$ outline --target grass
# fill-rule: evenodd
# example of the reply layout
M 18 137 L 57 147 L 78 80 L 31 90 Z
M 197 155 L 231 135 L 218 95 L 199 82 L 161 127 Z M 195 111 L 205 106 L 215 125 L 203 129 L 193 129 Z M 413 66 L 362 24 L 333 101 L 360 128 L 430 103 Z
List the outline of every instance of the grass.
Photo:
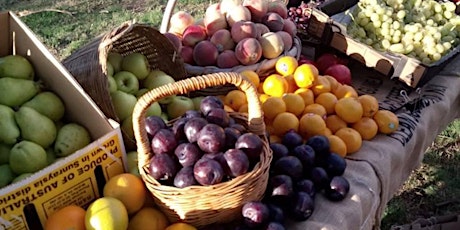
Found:
M 10 10 L 21 16 L 21 20 L 26 23 L 57 58 L 61 60 L 94 38 L 127 21 L 134 19 L 139 22 L 147 23 L 159 28 L 167 0 L 90 0 L 1 0 L 0 5 L 0 10 Z M 382 221 L 382 229 L 390 229 L 391 227 L 410 223 L 418 219 L 460 213 L 460 153 L 459 148 L 460 120 L 455 120 L 440 134 L 427 151 L 421 167 L 414 171 L 400 190 L 389 203 Z M 198 18 L 204 14 L 204 10 L 208 4 L 218 0 L 178 0 L 175 9 L 185 10 Z

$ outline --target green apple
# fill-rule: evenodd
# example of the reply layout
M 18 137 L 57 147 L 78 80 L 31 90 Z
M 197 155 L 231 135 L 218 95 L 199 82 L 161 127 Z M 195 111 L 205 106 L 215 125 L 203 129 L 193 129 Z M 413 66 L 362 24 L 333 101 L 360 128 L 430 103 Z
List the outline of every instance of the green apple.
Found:
M 112 77 L 115 79 L 117 87 L 118 90 L 131 94 L 136 94 L 139 89 L 139 81 L 135 75 L 130 72 L 126 71 L 121 71 L 117 73 Z
M 113 68 L 113 70 L 114 74 L 120 71 L 121 71 L 121 66 L 122 60 L 123 58 L 121 54 L 113 51 L 111 51 L 108 53 L 107 60 L 111 65 Z
M 172 101 L 168 104 L 167 104 L 166 108 L 169 119 L 174 119 L 183 115 L 186 111 L 190 110 L 194 110 L 195 108 L 194 104 L 191 98 L 184 96 L 175 96 Z
M 143 87 L 144 87 L 150 90 L 154 89 L 160 86 L 161 86 L 175 82 L 174 78 L 164 72 L 160 70 L 157 69 L 155 70 L 150 71 L 149 75 L 143 80 Z M 165 97 L 160 100 L 159 101 L 160 104 L 167 104 L 171 102 L 173 97 L 174 96 L 167 96 L 169 97 Z
M 107 76 L 109 87 L 109 92 L 111 93 L 116 91 L 117 89 L 118 91 L 117 83 L 113 76 Z
M 169 118 L 167 113 L 166 112 L 162 112 L 160 116 L 166 123 L 169 122 Z
M 126 118 L 127 119 L 122 120 L 121 125 L 120 127 L 123 132 L 123 135 L 128 135 L 126 136 L 130 139 L 134 139 L 134 132 L 133 128 L 132 115 L 131 115 Z
M 204 96 L 196 96 L 198 97 L 193 97 L 192 100 L 194 104 L 194 109 L 199 111 L 200 109 L 201 102 L 204 98 Z
M 35 73 L 34 74 L 34 69 L 31 63 L 25 57 L 18 55 L 6 55 L 8 56 L 1 57 L 0 60 L 0 77 L 8 77 L 25 79 L 29 80 L 33 80 Z
M 138 98 L 139 98 L 149 91 L 150 90 L 146 88 L 143 88 L 139 89 L 135 96 Z
M 124 57 L 123 57 L 121 65 L 121 69 L 125 71 L 128 71 L 132 73 L 140 80 L 142 80 L 146 78 L 150 71 L 149 63 L 147 57 L 143 54 L 136 52 L 135 53 L 131 53 Z
M 146 112 L 146 116 L 160 116 L 162 112 L 162 110 L 160 104 L 156 101 L 152 103 L 149 107 Z
M 106 70 L 107 72 L 107 76 L 112 76 L 114 75 L 114 71 L 113 67 L 110 62 L 105 63 L 107 64 Z
M 128 172 L 135 175 L 140 175 L 138 168 L 138 152 L 136 151 L 130 151 L 126 154 L 127 164 Z
M 121 121 L 127 118 L 132 114 L 134 107 L 137 102 L 137 98 L 134 95 L 118 90 L 112 93 L 111 94 L 111 99 L 117 116 Z

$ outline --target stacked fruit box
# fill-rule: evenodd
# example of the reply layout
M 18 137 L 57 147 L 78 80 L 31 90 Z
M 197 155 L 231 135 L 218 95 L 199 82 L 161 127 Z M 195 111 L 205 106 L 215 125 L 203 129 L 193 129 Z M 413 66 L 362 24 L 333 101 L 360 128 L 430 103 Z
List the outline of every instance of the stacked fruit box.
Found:
M 1 182 L 8 184 L 16 176 L 16 181 L 0 189 L 1 226 L 10 229 L 42 229 L 49 215 L 59 209 L 70 204 L 85 206 L 101 195 L 101 186 L 108 179 L 125 171 L 125 152 L 119 125 L 112 120 L 108 120 L 81 87 L 18 17 L 10 12 L 1 12 L 0 17 L 0 54 L 2 65 L 2 93 L 10 92 L 2 97 L 2 104 L 12 105 L 2 107 L 2 111 L 10 111 L 10 117 L 1 116 L 2 129 L 2 165 Z M 35 74 L 17 75 L 18 72 L 31 72 Z M 14 78 L 13 76 L 23 76 L 34 80 Z M 37 83 L 41 84 L 40 92 L 35 91 Z M 62 156 L 54 162 L 51 156 Z M 51 108 L 55 108 L 52 113 L 44 114 Z M 21 68 L 8 68 L 19 64 Z M 73 123 L 72 127 L 66 126 L 69 122 Z M 79 135 L 78 131 L 83 131 L 83 136 Z M 26 86 L 30 86 L 30 90 L 26 91 Z M 14 137 L 8 140 L 5 136 Z M 47 106 L 39 105 L 44 102 Z M 6 62 L 12 66 L 5 66 Z M 65 131 L 65 135 L 59 134 Z

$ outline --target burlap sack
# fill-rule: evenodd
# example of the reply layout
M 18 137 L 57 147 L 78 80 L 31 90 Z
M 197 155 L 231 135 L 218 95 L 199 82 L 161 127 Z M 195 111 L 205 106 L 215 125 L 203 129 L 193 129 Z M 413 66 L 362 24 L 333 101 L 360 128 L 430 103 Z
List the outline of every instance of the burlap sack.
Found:
M 400 129 L 392 135 L 379 135 L 371 142 L 365 141 L 360 151 L 347 157 L 347 168 L 345 174 L 351 185 L 351 189 L 346 199 L 336 203 L 326 200 L 322 195 L 318 195 L 315 201 L 315 210 L 313 214 L 307 221 L 294 223 L 290 222 L 287 229 L 299 230 L 304 229 L 340 230 L 367 229 L 380 229 L 380 222 L 388 202 L 406 181 L 413 170 L 420 166 L 425 152 L 439 133 L 453 120 L 460 117 L 460 57 L 456 57 L 444 70 L 420 89 L 411 89 L 404 85 L 361 67 L 353 71 L 354 80 L 353 84 L 360 93 L 367 93 L 376 96 L 381 103 L 381 108 L 389 109 L 395 112 L 400 120 Z

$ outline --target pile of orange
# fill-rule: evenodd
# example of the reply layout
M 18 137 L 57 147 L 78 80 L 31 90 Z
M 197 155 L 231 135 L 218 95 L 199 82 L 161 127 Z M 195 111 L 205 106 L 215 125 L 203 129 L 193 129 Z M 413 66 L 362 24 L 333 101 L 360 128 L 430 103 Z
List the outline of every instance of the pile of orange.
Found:
M 248 70 L 242 71 L 240 74 L 248 78 L 258 90 L 267 129 L 270 135 L 270 141 L 278 142 L 287 131 L 294 130 L 302 135 L 305 140 L 314 135 L 324 135 L 329 138 L 332 151 L 344 156 L 357 152 L 361 148 L 363 140 L 372 140 L 378 133 L 389 134 L 397 130 L 399 123 L 398 117 L 390 111 L 380 109 L 378 101 L 374 96 L 366 94 L 360 96 L 352 86 L 339 83 L 335 78 L 325 75 L 319 75 L 317 68 L 311 64 L 298 65 L 296 58 L 286 56 L 278 59 L 275 66 L 276 72 L 268 76 L 262 81 L 255 71 Z M 229 111 L 247 112 L 248 107 L 244 92 L 235 89 L 222 97 Z

